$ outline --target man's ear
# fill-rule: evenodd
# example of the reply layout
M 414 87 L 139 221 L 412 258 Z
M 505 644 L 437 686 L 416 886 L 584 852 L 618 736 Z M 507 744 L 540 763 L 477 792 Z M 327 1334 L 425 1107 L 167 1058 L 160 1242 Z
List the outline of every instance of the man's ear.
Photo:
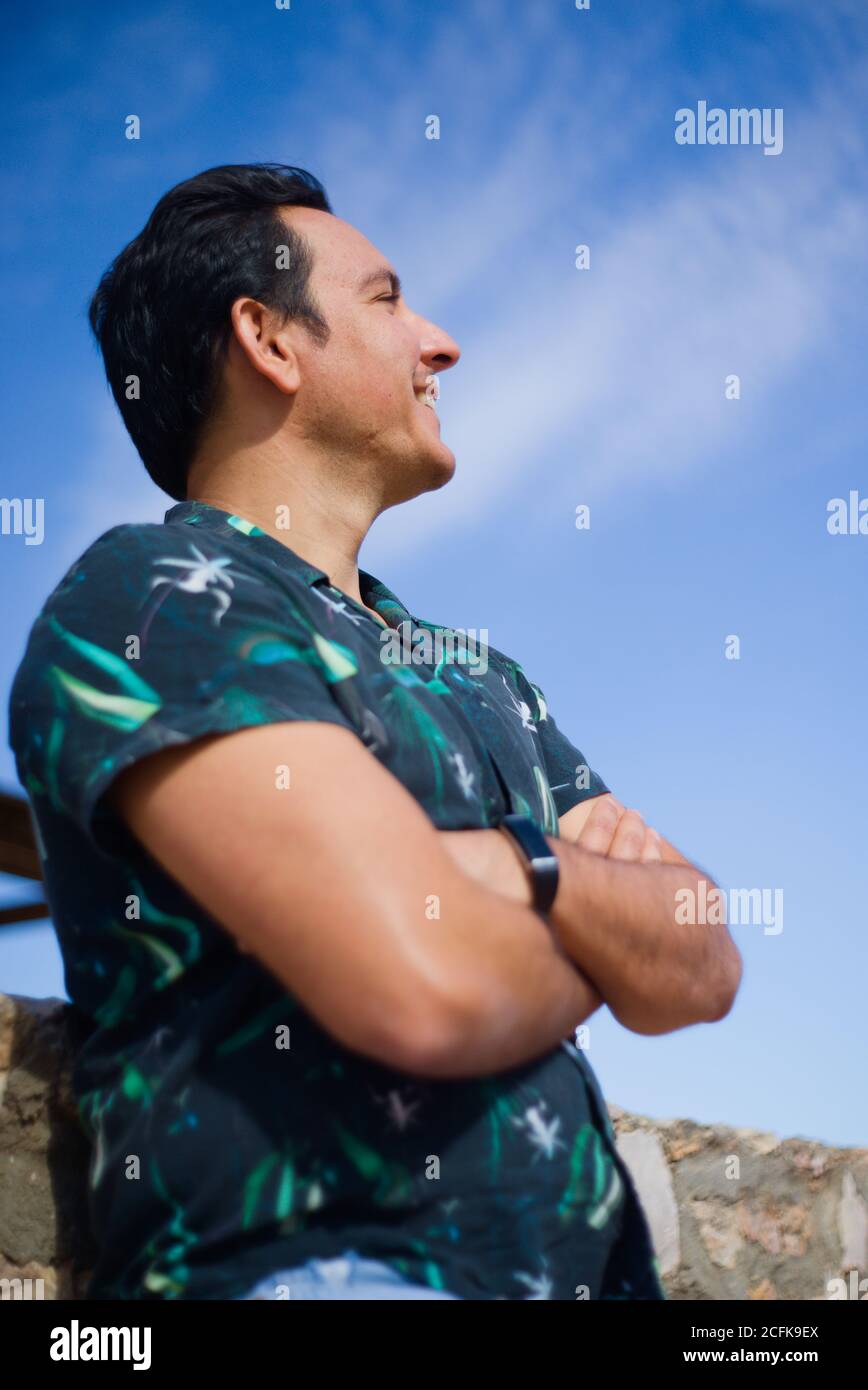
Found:
M 266 378 L 279 390 L 287 395 L 294 395 L 300 384 L 300 365 L 294 342 L 293 325 L 291 321 L 282 322 L 280 316 L 251 297 L 241 297 L 232 304 L 231 315 L 234 341 L 249 366 Z

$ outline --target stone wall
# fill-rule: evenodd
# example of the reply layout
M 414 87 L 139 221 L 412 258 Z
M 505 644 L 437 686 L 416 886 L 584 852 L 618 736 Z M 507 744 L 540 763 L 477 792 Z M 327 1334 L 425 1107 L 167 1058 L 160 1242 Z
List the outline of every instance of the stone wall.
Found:
M 669 1297 L 695 1300 L 868 1298 L 868 1149 L 836 1149 L 808 1140 L 682 1120 L 652 1120 L 609 1105 L 619 1148 L 637 1183 L 652 1229 Z M 86 1218 L 87 1142 L 78 1125 L 69 1076 L 69 1058 L 75 1044 L 73 1011 L 60 1000 L 36 1000 L 0 995 L 0 1279 L 43 1279 L 45 1298 L 76 1298 L 84 1293 L 94 1253 Z
M 752 1129 L 698 1124 L 684 1119 L 655 1120 L 627 1113 L 609 1104 L 619 1149 L 637 1183 L 652 1229 L 667 1291 L 672 1300 L 822 1300 L 868 1296 L 868 1149 L 837 1149 L 798 1137 L 786 1138 Z
M 73 1041 L 69 1007 L 57 999 L 35 1000 L 0 994 L 0 1278 L 43 1279 L 45 1298 L 72 1298 L 83 1294 L 94 1255 L 86 1218 L 86 1185 L 89 1145 L 78 1123 L 70 1082 L 69 1063 Z

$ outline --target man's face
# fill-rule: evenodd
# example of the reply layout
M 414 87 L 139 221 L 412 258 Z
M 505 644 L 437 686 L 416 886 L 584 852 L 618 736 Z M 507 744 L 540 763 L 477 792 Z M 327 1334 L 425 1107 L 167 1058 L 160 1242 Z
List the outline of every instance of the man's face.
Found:
M 383 494 L 383 505 L 391 505 L 444 485 L 453 475 L 456 457 L 441 439 L 435 399 L 439 374 L 455 364 L 460 356 L 458 345 L 441 329 L 412 311 L 404 301 L 392 265 L 359 231 L 335 216 L 315 209 L 293 208 L 281 210 L 292 227 L 308 239 L 315 257 L 309 284 L 310 293 L 330 330 L 330 340 L 321 348 L 302 330 L 292 336 L 300 360 L 301 384 L 296 405 L 311 442 L 334 449 L 341 458 L 359 459 L 360 470 L 369 474 L 372 466 Z

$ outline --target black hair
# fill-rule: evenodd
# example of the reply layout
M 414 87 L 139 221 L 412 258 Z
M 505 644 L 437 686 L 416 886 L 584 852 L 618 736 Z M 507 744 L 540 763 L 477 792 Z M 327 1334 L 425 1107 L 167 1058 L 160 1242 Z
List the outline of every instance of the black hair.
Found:
M 186 478 L 203 427 L 217 400 L 225 352 L 232 333 L 230 309 L 237 297 L 250 296 L 287 319 L 301 319 L 319 344 L 327 342 L 330 330 L 308 291 L 313 255 L 309 242 L 285 223 L 278 210 L 282 206 L 303 206 L 333 213 L 320 180 L 303 169 L 272 162 L 214 167 L 174 186 L 159 200 L 142 231 L 116 257 L 102 277 L 88 308 L 88 318 L 103 357 L 107 379 L 126 427 L 154 483 L 178 501 L 187 497 Z

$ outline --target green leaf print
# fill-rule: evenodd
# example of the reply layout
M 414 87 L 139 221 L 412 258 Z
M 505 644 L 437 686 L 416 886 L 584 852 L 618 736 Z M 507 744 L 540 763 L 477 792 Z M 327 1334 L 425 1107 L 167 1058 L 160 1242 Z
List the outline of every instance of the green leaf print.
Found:
M 227 517 L 227 524 L 244 534 L 251 536 L 264 536 L 266 533 L 257 525 L 240 516 L 234 514 Z
M 244 1184 L 242 1207 L 242 1226 L 249 1230 L 256 1220 L 258 1210 L 264 1205 L 264 1194 L 267 1183 L 276 1168 L 279 1179 L 273 1198 L 273 1207 L 268 1209 L 269 1217 L 282 1224 L 283 1231 L 294 1230 L 296 1223 L 293 1211 L 296 1188 L 296 1166 L 291 1153 L 287 1153 L 282 1159 L 276 1151 L 270 1151 L 250 1173 Z M 316 1205 L 315 1195 L 312 1205 Z
M 123 1068 L 121 1084 L 124 1095 L 131 1100 L 144 1102 L 148 1105 L 152 1099 L 153 1091 L 150 1083 L 141 1071 L 133 1065 L 128 1063 Z
M 313 641 L 317 652 L 325 668 L 326 678 L 330 684 L 358 674 L 358 666 L 353 652 L 341 644 L 325 638 L 318 633 L 313 632 Z
M 534 764 L 534 773 L 542 807 L 542 815 L 541 822 L 545 831 L 550 834 L 558 835 L 558 815 L 548 781 L 542 769 Z
M 248 725 L 255 725 L 269 722 L 271 705 L 264 704 L 258 695 L 240 686 L 234 685 L 226 688 L 221 694 L 220 703 L 221 718 L 226 728 L 233 729 Z
M 567 1185 L 558 1205 L 558 1213 L 562 1221 L 571 1220 L 576 1214 L 585 1198 L 585 1186 L 583 1171 L 586 1150 L 594 1132 L 592 1124 L 583 1124 L 574 1139 L 569 1161 L 569 1176 Z
M 160 703 L 159 695 L 133 668 L 132 663 L 126 659 L 70 632 L 61 625 L 56 618 L 52 617 L 47 620 L 53 632 L 65 642 L 78 654 L 112 677 L 126 694 L 141 701 Z
M 511 1094 L 502 1082 L 483 1080 L 480 1084 L 482 1093 L 486 1101 L 490 1132 L 489 1170 L 492 1181 L 496 1179 L 502 1153 L 502 1126 L 510 1127 L 513 1119 L 521 1114 L 521 1105 L 517 1096 Z
M 539 716 L 537 722 L 542 722 L 547 720 L 547 705 L 544 694 L 540 688 L 532 682 L 528 682 L 536 697 L 538 706 Z
M 245 1229 L 249 1228 L 252 1224 L 263 1186 L 270 1172 L 279 1159 L 276 1153 L 270 1151 L 254 1169 L 245 1182 L 243 1191 L 242 1224 Z
M 284 661 L 310 660 L 309 656 L 305 659 L 305 649 L 289 639 L 275 632 L 263 631 L 248 637 L 239 648 L 239 655 L 245 660 L 257 665 L 268 665 Z
M 109 695 L 85 683 L 53 664 L 50 669 L 56 681 L 72 698 L 78 710 L 89 717 L 124 731 L 134 731 L 154 715 L 161 705 L 159 699 L 148 701 L 127 696 Z
M 605 1225 L 616 1206 L 622 1194 L 623 1186 L 620 1176 L 613 1162 L 610 1169 L 611 1176 L 609 1188 L 604 1198 L 594 1210 L 588 1215 L 588 1224 L 596 1229 L 600 1229 Z
M 49 668 L 56 685 L 70 697 L 76 709 L 84 715 L 125 731 L 136 730 L 161 707 L 161 699 L 157 692 L 132 669 L 131 663 L 122 657 L 68 631 L 52 616 L 48 621 L 52 631 L 78 655 L 112 678 L 123 693 L 107 693 L 53 664 Z
M 134 877 L 131 883 L 133 893 L 138 897 L 141 916 L 142 920 L 157 926 L 178 930 L 185 938 L 185 962 L 188 966 L 200 958 L 201 951 L 201 935 L 195 923 L 189 918 L 164 912 L 149 899 L 146 892 L 139 879 Z
M 601 1229 L 606 1223 L 620 1198 L 623 1186 L 614 1161 L 606 1151 L 600 1134 L 592 1124 L 584 1124 L 576 1135 L 570 1156 L 568 1181 L 557 1208 L 560 1219 L 565 1222 L 571 1221 L 588 1203 L 587 1224 L 596 1229 Z M 591 1173 L 585 1173 L 589 1154 L 592 1160 Z
M 282 1165 L 281 1179 L 275 1206 L 275 1216 L 277 1220 L 285 1220 L 292 1211 L 294 1186 L 294 1167 L 291 1161 L 287 1161 Z
M 114 933 L 125 937 L 134 942 L 143 946 L 154 955 L 164 968 L 164 973 L 153 982 L 154 989 L 161 989 L 178 978 L 183 974 L 184 967 L 179 955 L 157 939 L 144 933 L 114 926 Z
M 109 1028 L 117 1024 L 124 1016 L 135 993 L 137 977 L 136 971 L 128 963 L 121 971 L 111 997 L 94 1011 L 95 1020 L 101 1026 Z
M 154 1189 L 165 1203 L 171 1207 L 173 1214 L 167 1230 L 175 1239 L 175 1243 L 166 1250 L 156 1253 L 154 1242 L 149 1242 L 146 1253 L 152 1257 L 152 1262 L 143 1280 L 144 1286 L 155 1293 L 183 1295 L 190 1279 L 190 1268 L 183 1262 L 189 1249 L 199 1243 L 200 1238 L 185 1227 L 183 1206 L 170 1196 L 161 1178 L 156 1162 L 151 1163 L 151 1178 Z M 170 1270 L 159 1269 L 160 1265 L 170 1265 Z
M 333 1120 L 333 1127 L 344 1151 L 357 1170 L 366 1181 L 378 1184 L 373 1196 L 374 1202 L 381 1205 L 400 1204 L 411 1196 L 414 1182 L 408 1170 L 399 1164 L 385 1160 L 371 1147 L 343 1127 L 337 1120 Z
M 417 757 L 424 752 L 430 762 L 434 783 L 434 792 L 438 805 L 442 805 L 446 785 L 452 785 L 453 775 L 446 762 L 450 753 L 450 745 L 439 724 L 410 690 L 404 688 L 404 668 L 395 672 L 399 677 L 384 695 L 383 706 L 387 713 L 387 721 L 406 747 L 413 748 Z M 417 682 L 421 679 L 415 673 L 411 673 Z
M 274 1024 L 295 1011 L 297 1007 L 296 1001 L 288 994 L 267 1007 L 242 1028 L 223 1041 L 216 1050 L 216 1056 L 222 1056 L 238 1050 L 272 1029 Z

